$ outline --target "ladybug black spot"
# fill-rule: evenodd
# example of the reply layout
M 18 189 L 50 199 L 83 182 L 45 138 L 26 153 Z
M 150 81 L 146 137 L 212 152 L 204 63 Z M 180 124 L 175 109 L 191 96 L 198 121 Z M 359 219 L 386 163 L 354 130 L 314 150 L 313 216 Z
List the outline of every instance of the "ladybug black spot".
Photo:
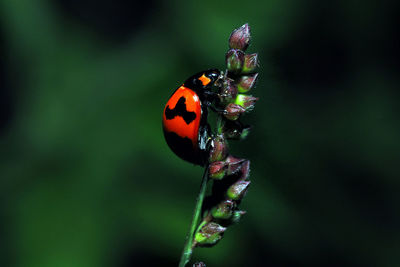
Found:
M 165 139 L 166 139 L 169 146 L 173 152 L 181 158 L 191 163 L 203 166 L 203 161 L 202 157 L 200 157 L 197 151 L 193 146 L 193 141 L 186 137 L 184 138 L 179 136 L 175 133 L 173 132 L 169 132 L 164 130 Z
M 165 116 L 167 120 L 170 120 L 176 117 L 177 116 L 181 116 L 188 125 L 194 120 L 195 120 L 196 116 L 195 112 L 193 112 L 187 111 L 186 104 L 185 105 L 186 99 L 183 97 L 181 97 L 177 103 L 174 109 L 170 109 L 169 105 L 166 107 L 165 112 Z

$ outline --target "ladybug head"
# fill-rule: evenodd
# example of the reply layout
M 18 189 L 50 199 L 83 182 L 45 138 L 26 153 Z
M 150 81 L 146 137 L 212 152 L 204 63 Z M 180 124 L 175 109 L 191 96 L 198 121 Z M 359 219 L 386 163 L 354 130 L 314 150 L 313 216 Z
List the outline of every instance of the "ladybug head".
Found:
M 203 75 L 198 78 L 203 84 L 203 86 L 210 86 L 214 85 L 216 81 L 217 81 L 221 74 L 221 73 L 222 72 L 217 69 L 211 69 L 204 72 Z
M 207 89 L 214 85 L 216 81 L 217 81 L 221 74 L 221 72 L 217 69 L 208 69 L 210 70 L 203 71 L 195 74 L 185 81 L 184 86 L 191 88 L 195 90 L 200 91 Z

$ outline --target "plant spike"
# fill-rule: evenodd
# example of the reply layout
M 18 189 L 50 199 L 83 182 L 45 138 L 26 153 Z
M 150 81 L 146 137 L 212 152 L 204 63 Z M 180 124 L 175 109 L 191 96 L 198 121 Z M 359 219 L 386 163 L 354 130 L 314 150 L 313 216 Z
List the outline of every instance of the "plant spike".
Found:
M 217 134 L 211 139 L 208 161 L 193 218 L 192 225 L 180 262 L 180 267 L 185 266 L 189 261 L 195 247 L 212 247 L 222 239 L 225 232 L 229 226 L 238 222 L 246 212 L 237 208 L 248 191 L 249 186 L 250 164 L 249 160 L 235 157 L 229 154 L 227 139 L 234 139 L 242 140 L 249 134 L 250 126 L 241 125 L 240 119 L 243 114 L 252 111 L 258 98 L 247 94 L 255 85 L 259 75 L 255 71 L 258 65 L 258 53 L 244 54 L 251 41 L 250 28 L 247 23 L 232 32 L 229 38 L 229 49 L 225 56 L 226 64 L 226 70 L 216 85 L 219 89 L 217 96 L 219 100 L 216 104 L 215 110 L 221 110 L 217 117 Z M 212 194 L 207 198 L 217 200 L 206 209 L 202 206 L 208 179 L 213 181 Z M 198 262 L 192 266 L 205 266 L 204 262 Z M 203 218 L 198 222 L 201 210 L 203 210 Z

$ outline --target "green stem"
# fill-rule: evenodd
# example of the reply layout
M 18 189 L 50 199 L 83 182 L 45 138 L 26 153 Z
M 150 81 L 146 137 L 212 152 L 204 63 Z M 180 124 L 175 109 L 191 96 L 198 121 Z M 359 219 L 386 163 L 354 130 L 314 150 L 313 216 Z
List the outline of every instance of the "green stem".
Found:
M 193 250 L 193 246 L 192 246 L 194 239 L 194 235 L 197 227 L 196 227 L 200 216 L 203 202 L 206 191 L 208 179 L 208 164 L 206 164 L 205 169 L 203 176 L 199 193 L 197 199 L 196 205 L 194 210 L 191 224 L 189 232 L 186 238 L 185 244 L 181 257 L 179 265 L 179 267 L 184 267 L 189 261 L 191 257 Z
M 217 132 L 218 134 L 222 134 L 222 128 L 223 124 L 222 117 L 220 114 L 218 117 L 217 115 Z

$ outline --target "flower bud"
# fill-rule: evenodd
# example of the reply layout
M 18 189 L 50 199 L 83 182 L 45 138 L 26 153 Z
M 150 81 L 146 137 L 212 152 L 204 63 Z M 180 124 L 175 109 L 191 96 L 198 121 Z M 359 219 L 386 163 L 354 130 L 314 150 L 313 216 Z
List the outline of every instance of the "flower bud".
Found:
M 244 64 L 244 60 L 245 56 L 243 52 L 239 50 L 234 49 L 230 49 L 226 54 L 226 64 L 228 71 L 232 72 L 233 73 L 239 73 L 242 69 Z
M 246 211 L 234 211 L 233 216 L 231 218 L 231 223 L 238 223 L 243 216 L 245 213 L 246 215 Z
M 226 161 L 225 161 L 228 167 L 227 166 L 226 174 L 229 175 L 235 174 L 239 171 L 242 166 L 242 164 L 247 160 L 243 159 L 237 158 L 230 155 L 230 156 L 227 157 Z
M 241 114 L 245 112 L 246 110 L 245 108 L 241 106 L 236 104 L 231 103 L 227 105 L 224 111 L 224 115 L 227 119 L 232 120 L 237 120 Z
M 218 135 L 213 139 L 211 143 L 211 147 L 209 159 L 209 162 L 214 162 L 223 160 L 226 158 L 228 150 L 228 145 L 223 135 L 221 134 L 219 135 Z
M 245 73 L 250 73 L 254 72 L 256 68 L 258 65 L 258 54 L 256 53 L 252 54 L 246 54 L 244 57 L 244 62 L 242 72 Z
M 228 103 L 233 102 L 233 101 L 236 97 L 238 93 L 238 89 L 235 83 L 230 79 L 226 79 L 224 82 L 219 95 L 220 99 L 222 103 Z
M 219 180 L 223 178 L 226 174 L 227 169 L 228 165 L 223 161 L 218 161 L 210 163 L 209 168 L 209 177 L 213 179 Z
M 246 50 L 250 42 L 250 37 L 251 39 L 250 32 L 250 28 L 248 24 L 247 23 L 245 24 L 239 28 L 234 30 L 231 35 L 229 39 L 229 46 L 231 49 L 235 49 Z
M 211 212 L 212 216 L 217 219 L 228 219 L 232 216 L 234 208 L 235 208 L 235 204 L 233 201 L 229 200 L 225 200 L 212 209 Z
M 241 181 L 239 180 L 231 186 L 229 188 L 227 191 L 227 197 L 233 200 L 241 200 L 245 195 L 250 184 L 250 181 Z
M 239 105 L 244 108 L 245 108 L 246 112 L 250 111 L 253 109 L 254 109 L 255 102 L 258 101 L 259 98 L 251 96 L 252 95 L 238 94 L 235 101 L 235 104 Z
M 218 224 L 213 222 L 209 222 L 200 229 L 195 235 L 195 241 L 198 245 L 203 246 L 210 246 L 214 245 L 221 239 L 223 234 L 226 230 L 226 228 Z
M 255 75 L 241 76 L 237 85 L 238 91 L 238 92 L 242 93 L 246 93 L 252 89 L 255 85 L 258 77 L 258 73 L 253 74 Z

